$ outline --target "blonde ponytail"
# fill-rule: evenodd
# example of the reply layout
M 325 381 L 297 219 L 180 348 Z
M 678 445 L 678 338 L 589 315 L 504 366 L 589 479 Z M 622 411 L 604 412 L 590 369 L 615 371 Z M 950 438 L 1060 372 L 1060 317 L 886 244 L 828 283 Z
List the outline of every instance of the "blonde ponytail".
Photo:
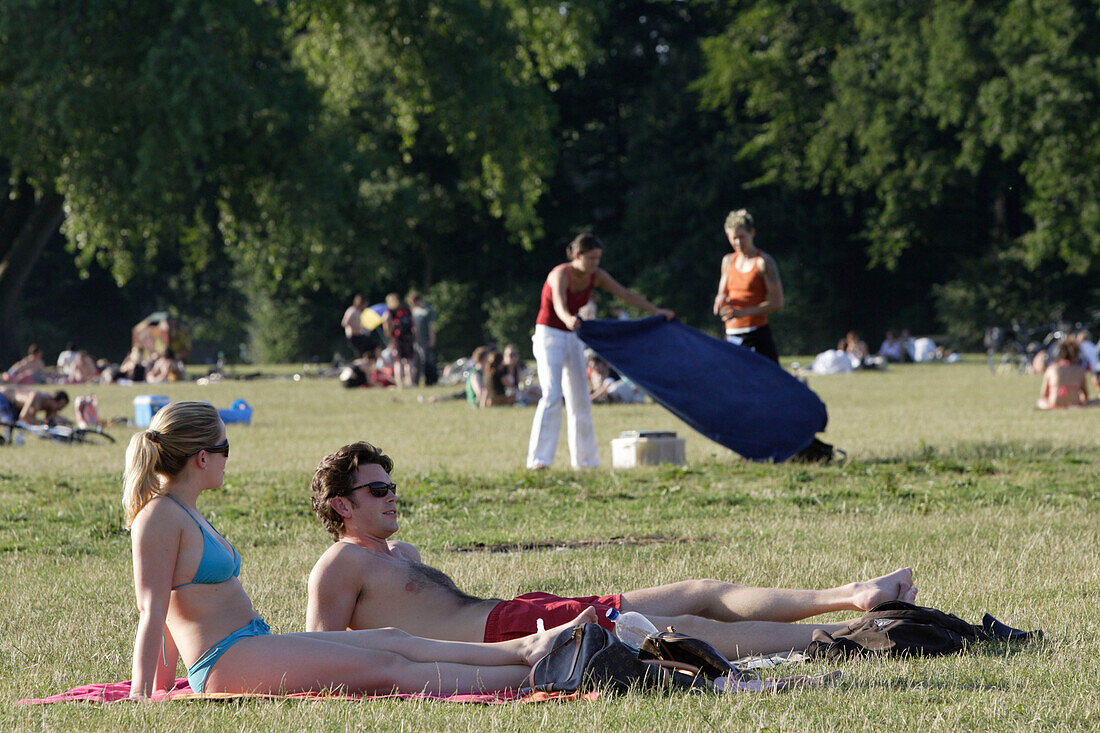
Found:
M 141 431 L 132 436 L 126 451 L 123 502 L 125 524 L 128 529 L 137 514 L 155 496 L 160 494 L 161 480 L 155 471 L 158 461 L 158 449 L 149 431 Z
M 204 448 L 218 443 L 223 427 L 217 410 L 207 402 L 174 402 L 164 407 L 155 414 L 149 428 L 133 435 L 126 451 L 123 499 L 125 523 L 128 528 L 145 505 L 155 497 L 162 494 L 165 480 L 179 473 L 185 466 L 188 458 Z

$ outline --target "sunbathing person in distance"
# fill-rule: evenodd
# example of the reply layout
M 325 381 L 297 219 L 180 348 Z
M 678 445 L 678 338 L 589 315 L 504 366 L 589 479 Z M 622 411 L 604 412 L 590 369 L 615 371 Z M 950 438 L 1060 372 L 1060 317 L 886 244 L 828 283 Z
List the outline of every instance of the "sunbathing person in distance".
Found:
M 1072 338 L 1066 338 L 1059 344 L 1056 363 L 1051 364 L 1044 370 L 1040 393 L 1037 403 L 1038 409 L 1048 409 L 1092 406 L 1100 404 L 1100 400 L 1088 400 L 1087 372 L 1080 364 L 1080 350 L 1077 341 Z
M 714 580 L 691 580 L 611 595 L 563 598 L 547 593 L 529 593 L 512 600 L 486 599 L 466 594 L 442 571 L 422 563 L 418 550 L 410 544 L 389 539 L 398 529 L 396 486 L 390 477 L 394 462 L 369 443 L 361 442 L 346 446 L 321 461 L 312 480 L 312 507 L 335 542 L 314 565 L 308 584 L 307 631 L 337 631 L 394 626 L 419 636 L 465 641 L 495 641 L 516 638 L 533 631 L 540 617 L 548 627 L 566 621 L 584 609 L 595 608 L 600 625 L 611 626 L 605 615 L 608 608 L 639 611 L 660 628 L 668 626 L 706 640 L 730 658 L 807 648 L 814 629 L 839 630 L 844 624 L 791 623 L 831 611 L 865 611 L 884 600 L 914 600 L 916 593 L 910 569 L 904 568 L 875 579 L 824 590 L 800 590 L 752 588 Z

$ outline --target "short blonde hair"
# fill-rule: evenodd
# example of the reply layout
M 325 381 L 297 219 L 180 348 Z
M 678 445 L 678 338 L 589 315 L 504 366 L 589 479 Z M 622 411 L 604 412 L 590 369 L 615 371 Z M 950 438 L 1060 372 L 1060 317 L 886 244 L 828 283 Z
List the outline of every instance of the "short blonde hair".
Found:
M 207 402 L 184 401 L 172 403 L 162 408 L 154 415 L 149 428 L 133 435 L 126 451 L 123 502 L 126 527 L 130 527 L 135 517 L 148 502 L 162 493 L 164 479 L 178 474 L 185 466 L 188 458 L 201 450 L 218 442 L 223 428 L 217 409 Z
M 745 209 L 739 209 L 729 213 L 725 221 L 724 227 L 726 230 L 733 231 L 739 228 L 743 228 L 751 231 L 755 229 L 753 216 Z

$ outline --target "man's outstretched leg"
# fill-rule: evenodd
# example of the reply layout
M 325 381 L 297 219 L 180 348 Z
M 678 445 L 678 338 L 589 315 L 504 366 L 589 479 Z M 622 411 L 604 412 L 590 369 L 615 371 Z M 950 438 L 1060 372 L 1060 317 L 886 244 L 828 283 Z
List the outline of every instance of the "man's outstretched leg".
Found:
M 898 599 L 912 601 L 916 594 L 910 568 L 903 568 L 887 575 L 866 581 L 853 583 L 824 590 L 771 589 L 740 586 L 715 580 L 692 580 L 622 593 L 622 611 L 635 610 L 650 618 L 694 616 L 721 622 L 767 621 L 774 622 L 792 622 L 833 611 L 865 611 L 883 601 Z
M 679 616 L 648 616 L 661 631 L 670 626 L 677 631 L 707 641 L 729 659 L 733 660 L 746 656 L 805 650 L 810 644 L 814 630 L 821 629 L 831 633 L 846 626 L 847 622 L 817 624 L 807 623 L 803 624 L 761 621 L 722 622 L 691 615 Z

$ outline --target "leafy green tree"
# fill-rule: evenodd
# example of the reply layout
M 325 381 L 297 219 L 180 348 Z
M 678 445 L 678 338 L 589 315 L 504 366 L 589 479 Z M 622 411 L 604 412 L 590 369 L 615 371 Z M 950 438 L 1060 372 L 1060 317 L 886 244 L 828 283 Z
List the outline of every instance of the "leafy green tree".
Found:
M 1075 272 L 1085 272 L 1095 263 L 1097 227 L 1097 119 L 1087 111 L 1096 107 L 1099 29 L 1095 3 L 1056 0 L 1034 3 L 1009 0 L 941 1 L 901 4 L 859 0 L 781 3 L 763 0 L 737 4 L 734 18 L 723 34 L 703 41 L 709 64 L 697 86 L 709 106 L 726 114 L 731 124 L 755 125 L 758 129 L 740 154 L 765 169 L 757 183 L 778 183 L 837 198 L 839 226 L 859 232 L 870 265 L 906 272 L 910 302 L 916 304 L 932 284 L 944 282 L 973 262 L 1023 246 L 1032 265 L 1056 257 Z M 880 277 L 867 274 L 862 279 L 869 284 Z M 956 314 L 941 310 L 945 322 Z
M 236 245 L 245 244 L 277 258 L 280 242 L 254 238 L 280 213 L 309 199 L 299 172 L 314 162 L 303 142 L 309 135 L 318 97 L 285 55 L 282 28 L 270 7 L 247 0 L 186 0 L 170 4 L 135 4 L 106 0 L 74 4 L 13 0 L 0 6 L 0 107 L 0 152 L 20 193 L 5 206 L 6 228 L 0 243 L 5 279 L 2 283 L 0 351 L 12 351 L 10 324 L 30 268 L 64 216 L 68 243 L 83 266 L 98 260 L 121 282 L 150 272 L 171 291 L 212 309 L 226 306 L 225 292 L 233 287 L 231 258 Z M 298 225 L 284 235 L 300 243 L 309 229 Z M 13 203 L 30 214 L 9 216 Z
M 688 86 L 703 70 L 697 39 L 725 17 L 725 11 L 708 2 L 685 3 L 648 0 L 603 1 L 602 23 L 593 31 L 597 52 L 581 74 L 563 73 L 555 97 L 561 111 L 560 164 L 542 207 L 548 236 L 533 258 L 531 291 L 538 288 L 550 267 L 562 260 L 564 246 L 579 230 L 593 230 L 605 242 L 604 265 L 618 279 L 661 304 L 673 308 L 685 320 L 698 326 L 716 323 L 709 315 L 720 260 L 726 248 L 720 224 L 734 201 L 739 201 L 745 166 L 734 159 L 738 131 L 726 131 L 720 115 L 698 111 L 698 97 Z
M 1044 329 L 1054 327 L 1061 321 L 1088 323 L 1100 291 L 1093 287 L 1086 276 L 1068 274 L 1054 262 L 1048 261 L 1029 268 L 1021 258 L 1000 257 L 993 254 L 961 266 L 958 277 L 933 287 L 931 293 L 940 312 L 953 314 L 945 322 L 947 334 L 955 344 L 972 349 L 982 349 L 985 330 L 995 325 L 1007 329 L 1015 319 L 1028 328 Z M 1045 331 L 1037 336 L 1041 340 Z
M 489 337 L 496 341 L 501 350 L 510 343 L 514 343 L 523 355 L 531 354 L 531 342 L 538 306 L 538 299 L 528 288 L 508 290 L 500 295 L 489 298 L 485 304 L 485 330 Z
M 436 327 L 437 337 L 436 352 L 439 358 L 446 360 L 453 360 L 470 354 L 474 347 L 483 343 L 482 326 L 484 315 L 481 301 L 475 297 L 477 290 L 474 284 L 442 280 L 432 285 L 427 294 L 427 299 L 436 311 L 437 316 Z
M 1095 272 L 1100 256 L 1100 119 L 1095 111 L 1100 107 L 1100 8 L 1091 0 L 1041 0 L 1037 2 L 1009 1 L 998 4 L 997 20 L 990 40 L 991 56 L 999 72 L 978 90 L 977 100 L 982 120 L 982 141 L 1000 148 L 1004 157 L 1016 162 L 1029 190 L 1022 204 L 1031 223 L 1021 238 L 1031 264 L 1058 257 L 1075 273 Z
M 351 290 L 399 289 L 472 270 L 466 246 L 487 254 L 529 244 L 541 233 L 535 206 L 554 163 L 552 76 L 557 69 L 582 63 L 588 14 L 585 3 L 454 0 L 447 2 L 319 3 L 187 0 L 167 6 L 100 0 L 74 5 L 15 0 L 0 7 L 0 108 L 12 111 L 0 121 L 0 150 L 9 187 L 1 248 L 0 305 L 9 324 L 34 259 L 64 218 L 68 242 L 82 267 L 98 260 L 122 283 L 144 276 L 158 280 L 164 298 L 201 321 L 214 321 L 232 307 L 238 323 L 247 320 L 245 291 L 256 307 L 256 341 L 283 331 L 264 353 L 285 358 L 317 352 L 339 335 L 330 316 Z M 299 323 L 298 338 L 280 328 L 284 320 Z M 10 328 L 0 338 L 0 351 L 13 348 Z

